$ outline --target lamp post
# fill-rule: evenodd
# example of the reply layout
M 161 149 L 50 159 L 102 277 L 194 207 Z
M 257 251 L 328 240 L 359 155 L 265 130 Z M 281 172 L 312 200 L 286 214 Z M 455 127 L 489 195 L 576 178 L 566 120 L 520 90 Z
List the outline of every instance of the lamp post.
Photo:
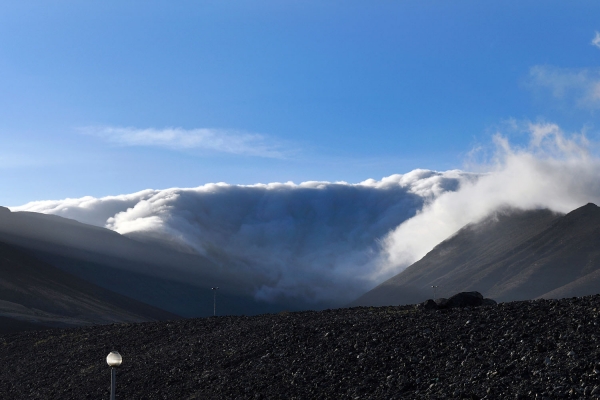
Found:
M 213 307 L 213 316 L 216 316 L 216 298 L 217 290 L 220 288 L 218 287 L 214 287 L 210 288 L 212 289 L 214 294 Z
M 433 298 L 435 301 L 436 297 L 436 290 L 438 287 L 437 285 L 433 285 L 431 287 L 433 288 L 434 296 Z
M 111 389 L 110 400 L 115 400 L 116 384 L 116 369 L 121 365 L 122 361 L 122 356 L 116 351 L 111 351 L 108 355 L 106 359 L 107 363 L 111 368 Z

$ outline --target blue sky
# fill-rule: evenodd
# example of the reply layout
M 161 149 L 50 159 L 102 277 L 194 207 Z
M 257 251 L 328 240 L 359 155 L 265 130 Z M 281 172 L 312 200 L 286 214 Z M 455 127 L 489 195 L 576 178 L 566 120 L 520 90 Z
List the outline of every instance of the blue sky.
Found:
M 237 1 L 120 1 L 0 1 L 0 204 L 12 206 L 35 200 L 128 193 L 148 188 L 189 187 L 220 181 L 236 184 L 317 180 L 357 182 L 421 168 L 440 170 L 462 168 L 470 150 L 490 143 L 491 135 L 511 121 L 552 121 L 571 133 L 583 130 L 593 140 L 596 136 L 600 97 L 599 74 L 600 46 L 592 43 L 600 29 L 599 2 L 511 1 L 493 3 L 477 1 Z M 514 133 L 513 141 L 526 141 L 524 134 Z

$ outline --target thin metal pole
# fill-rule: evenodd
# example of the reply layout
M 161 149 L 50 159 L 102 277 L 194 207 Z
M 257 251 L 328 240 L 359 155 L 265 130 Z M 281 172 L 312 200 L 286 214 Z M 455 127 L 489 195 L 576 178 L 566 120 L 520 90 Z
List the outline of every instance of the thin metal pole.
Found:
M 111 370 L 111 391 L 110 400 L 115 400 L 116 384 L 116 368 L 112 367 Z
M 436 296 L 436 291 L 438 287 L 437 285 L 434 285 L 432 286 L 434 294 L 434 299 L 433 297 L 434 301 L 437 297 Z
M 214 293 L 213 308 L 213 316 L 216 316 L 216 300 L 217 290 L 220 288 L 218 287 L 214 287 L 210 288 L 212 289 Z

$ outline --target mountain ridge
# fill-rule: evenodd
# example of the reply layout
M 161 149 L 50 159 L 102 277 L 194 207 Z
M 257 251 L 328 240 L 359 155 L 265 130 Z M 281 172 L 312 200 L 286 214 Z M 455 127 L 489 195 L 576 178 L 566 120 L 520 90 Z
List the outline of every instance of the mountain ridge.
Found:
M 352 305 L 380 305 L 417 303 L 433 296 L 431 286 L 438 286 L 437 291 L 441 297 L 447 292 L 455 292 L 476 290 L 498 301 L 524 300 L 541 297 L 548 298 L 555 296 L 567 297 L 594 294 L 598 291 L 586 282 L 586 276 L 600 282 L 600 273 L 595 273 L 600 267 L 600 236 L 600 208 L 593 204 L 589 203 L 564 215 L 545 210 L 525 210 L 505 209 L 496 212 L 479 222 L 467 225 L 431 250 L 427 255 L 400 273 L 377 286 L 354 301 Z
M 37 327 L 62 327 L 123 322 L 137 322 L 179 319 L 179 316 L 137 301 L 97 286 L 65 272 L 36 258 L 32 255 L 6 243 L 0 242 L 0 317 L 4 318 L 0 331 L 5 332 Z
M 296 310 L 309 307 L 283 302 L 271 304 L 254 299 L 254 290 L 260 284 L 250 273 L 239 268 L 223 268 L 228 259 L 209 258 L 172 249 L 167 244 L 160 246 L 155 243 L 146 243 L 105 228 L 90 225 L 58 216 L 29 212 L 12 212 L 4 207 L 0 212 L 0 240 L 34 256 L 40 260 L 91 283 L 139 301 L 184 317 L 209 316 L 213 314 L 213 293 L 210 287 L 219 286 L 219 312 L 225 314 L 255 314 L 285 310 Z

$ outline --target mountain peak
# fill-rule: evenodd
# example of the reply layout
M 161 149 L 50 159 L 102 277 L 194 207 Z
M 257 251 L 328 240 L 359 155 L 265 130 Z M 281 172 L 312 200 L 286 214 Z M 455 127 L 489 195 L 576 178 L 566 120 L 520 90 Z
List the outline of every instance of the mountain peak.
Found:
M 571 221 L 574 220 L 580 220 L 589 222 L 589 218 L 596 219 L 600 218 L 600 207 L 599 207 L 593 203 L 587 203 L 587 204 L 574 210 L 570 212 L 565 215 L 565 220 Z
M 596 204 L 592 203 L 587 203 L 587 204 L 576 209 L 571 212 L 576 212 L 579 210 L 597 210 L 598 208 L 598 206 Z
M 0 213 L 4 213 L 6 212 L 10 213 L 11 212 L 9 208 L 1 206 L 0 207 Z

